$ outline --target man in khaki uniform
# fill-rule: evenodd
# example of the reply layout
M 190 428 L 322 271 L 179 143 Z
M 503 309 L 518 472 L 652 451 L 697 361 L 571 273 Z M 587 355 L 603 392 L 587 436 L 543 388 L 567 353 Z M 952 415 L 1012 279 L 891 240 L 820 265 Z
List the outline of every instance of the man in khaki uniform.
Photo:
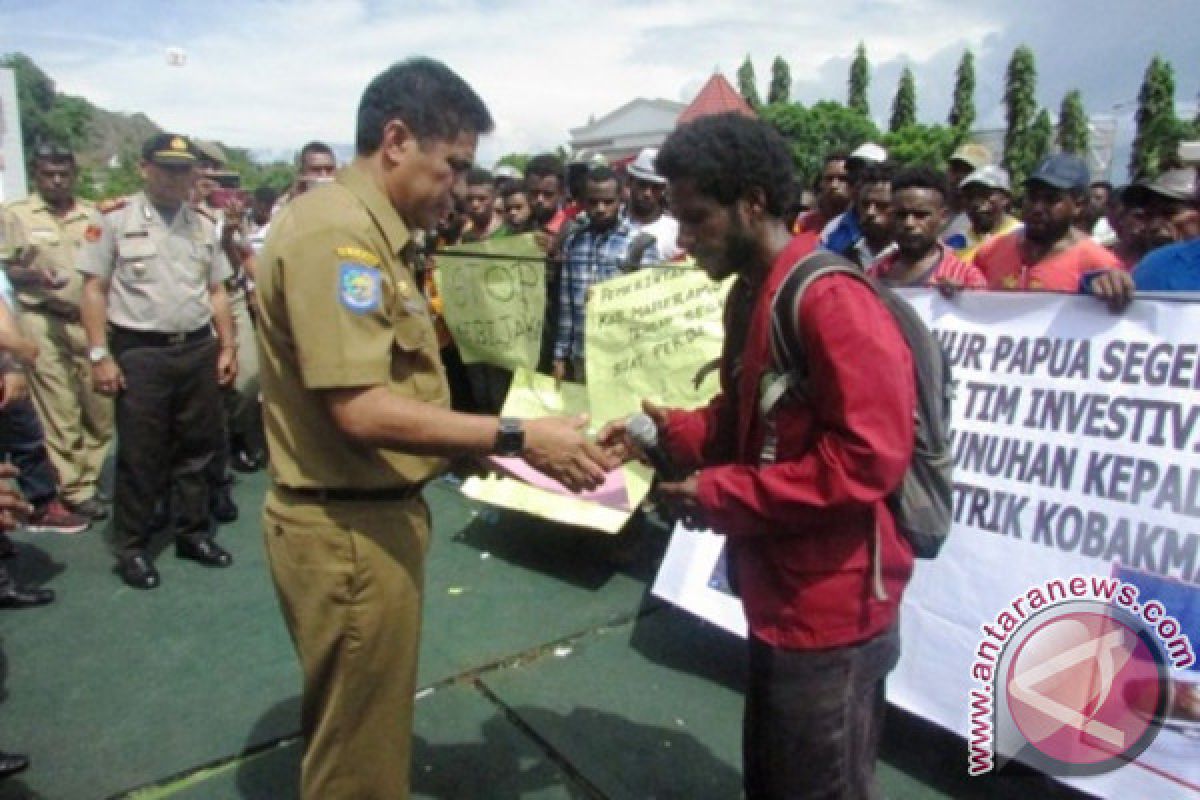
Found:
M 584 419 L 502 420 L 453 412 L 429 312 L 414 275 L 414 230 L 432 228 L 473 159 L 478 135 L 493 128 L 489 112 L 471 88 L 445 66 L 427 59 L 413 59 L 388 68 L 368 85 L 358 111 L 356 159 L 330 184 L 296 197 L 272 222 L 272 234 L 258 262 L 261 317 L 257 333 L 272 484 L 264 507 L 264 531 L 271 572 L 304 675 L 303 724 L 306 741 L 301 785 L 304 799 L 407 798 L 424 557 L 430 534 L 428 510 L 420 494 L 423 483 L 446 467 L 446 457 L 494 452 L 519 455 L 576 490 L 599 485 L 609 457 L 581 434 Z
M 141 169 L 146 188 L 95 218 L 96 233 L 84 252 L 80 270 L 85 274 L 82 313 L 95 385 L 100 393 L 116 395 L 117 463 L 114 499 L 114 532 L 120 577 L 129 585 L 143 590 L 158 587 L 160 577 L 147 555 L 153 509 L 173 485 L 171 506 L 178 556 L 212 567 L 230 566 L 233 557 L 213 541 L 209 527 L 208 486 L 203 473 L 220 446 L 222 437 L 219 385 L 231 383 L 236 374 L 236 341 L 224 285 L 231 272 L 211 222 L 188 206 L 196 158 L 186 138 L 175 134 L 158 134 L 143 145 Z
M 98 497 L 98 481 L 113 433 L 112 401 L 92 389 L 86 339 L 80 319 L 80 303 L 83 279 L 76 266 L 89 229 L 93 205 L 74 196 L 76 161 L 70 150 L 44 144 L 35 150 L 32 165 L 36 191 L 24 200 L 9 205 L 0 220 L 8 247 L 33 254 L 22 261 L 29 266 L 10 266 L 9 275 L 15 285 L 24 328 L 39 347 L 39 356 L 29 376 L 32 397 L 45 431 L 46 446 L 60 481 L 60 497 L 71 510 L 95 520 L 107 517 L 108 508 Z

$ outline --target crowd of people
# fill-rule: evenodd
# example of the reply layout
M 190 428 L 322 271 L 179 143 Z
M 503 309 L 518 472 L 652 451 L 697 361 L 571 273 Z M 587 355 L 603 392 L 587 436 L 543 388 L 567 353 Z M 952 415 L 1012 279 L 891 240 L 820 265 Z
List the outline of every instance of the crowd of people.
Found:
M 1037 166 L 1018 193 L 986 147 L 968 142 L 953 152 L 945 172 L 895 166 L 877 143 L 826 155 L 814 187 L 795 185 L 788 146 L 766 124 L 736 115 L 712 115 L 680 128 L 661 146 L 611 164 L 595 158 L 568 163 L 549 153 L 489 171 L 473 166 L 476 141 L 493 126 L 485 105 L 459 77 L 438 62 L 414 58 L 376 76 L 359 106 L 355 158 L 340 170 L 332 148 L 314 141 L 301 150 L 292 187 L 241 192 L 219 146 L 169 132 L 152 136 L 141 149 L 142 191 L 94 206 L 77 196 L 75 154 L 49 143 L 32 153 L 33 193 L 0 211 L 0 443 L 19 491 L 0 490 L 0 528 L 76 534 L 111 515 L 117 574 L 130 587 L 150 591 L 161 584 L 147 545 L 158 530 L 174 537 L 177 556 L 216 569 L 233 564 L 215 532 L 238 517 L 230 472 L 272 468 L 263 529 L 273 578 L 304 671 L 304 796 L 405 796 L 423 564 L 430 524 L 419 488 L 459 456 L 520 455 L 575 490 L 593 487 L 637 450 L 619 421 L 588 441 L 581 419 L 516 420 L 498 417 L 511 375 L 496 366 L 463 364 L 441 319 L 434 275 L 440 250 L 506 236 L 529 234 L 545 254 L 547 299 L 540 368 L 560 380 L 585 381 L 585 304 L 590 287 L 626 272 L 691 259 L 714 279 L 737 276 L 727 309 L 720 393 L 709 407 L 694 412 L 646 406 L 674 460 L 692 474 L 658 489 L 685 516 L 727 535 L 751 631 L 745 755 L 748 797 L 800 796 L 837 785 L 836 796 L 866 796 L 871 790 L 886 676 L 899 655 L 895 616 L 913 560 L 885 502 L 911 458 L 913 377 L 907 344 L 867 283 L 831 275 L 807 294 L 796 319 L 816 386 L 833 387 L 771 421 L 780 443 L 773 464 L 762 465 L 757 390 L 768 360 L 769 297 L 793 264 L 815 250 L 835 252 L 884 285 L 1091 293 L 1119 310 L 1139 290 L 1200 288 L 1200 199 L 1194 167 L 1178 167 L 1120 189 L 1092 179 L 1083 159 L 1054 153 Z M 52 603 L 49 589 L 18 585 L 0 565 L 0 609 Z M 24 757 L 0 753 L 0 776 L 25 768 Z M 111 449 L 116 459 L 111 495 L 100 478 Z M 0 557 L 15 555 L 13 540 L 0 533 Z M 838 537 L 806 537 L 815 524 Z M 772 525 L 795 536 L 761 536 Z M 829 748 L 847 742 L 852 759 Z

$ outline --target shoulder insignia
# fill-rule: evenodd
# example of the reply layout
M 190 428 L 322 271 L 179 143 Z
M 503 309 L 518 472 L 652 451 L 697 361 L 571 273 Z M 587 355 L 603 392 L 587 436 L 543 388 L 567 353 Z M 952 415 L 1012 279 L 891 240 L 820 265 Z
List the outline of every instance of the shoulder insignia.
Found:
M 192 205 L 191 208 L 202 217 L 215 224 L 217 221 L 214 214 L 210 210 L 198 205 Z
M 99 241 L 102 236 L 102 229 L 97 224 L 89 224 L 84 232 L 84 239 L 89 242 L 94 242 Z
M 340 258 L 348 259 L 372 267 L 376 267 L 380 266 L 381 262 L 380 258 L 375 254 L 362 248 L 351 246 L 340 246 L 335 249 L 335 254 Z
M 353 262 L 344 262 L 339 265 L 337 289 L 339 300 L 343 306 L 355 313 L 362 314 L 379 308 L 381 299 L 380 272 L 373 267 L 365 264 Z
M 96 206 L 97 210 L 102 213 L 107 214 L 127 207 L 129 203 L 128 198 L 123 197 L 119 198 L 113 198 L 101 201 Z

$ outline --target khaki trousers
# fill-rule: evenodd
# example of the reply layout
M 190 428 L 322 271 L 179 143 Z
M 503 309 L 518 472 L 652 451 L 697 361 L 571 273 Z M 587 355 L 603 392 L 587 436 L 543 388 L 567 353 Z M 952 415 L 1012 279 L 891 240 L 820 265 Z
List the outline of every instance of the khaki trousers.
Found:
M 22 326 L 39 347 L 39 355 L 35 367 L 28 373 L 31 395 L 44 428 L 47 449 L 58 476 L 61 496 L 69 504 L 77 504 L 94 496 L 103 464 L 112 440 L 114 424 L 113 401 L 93 391 L 86 338 L 81 324 L 37 308 L 26 308 L 22 314 Z
M 394 800 L 408 797 L 424 557 L 429 539 L 429 510 L 421 498 L 397 502 L 314 502 L 274 486 L 267 494 L 263 517 L 267 556 L 283 615 L 301 663 L 304 681 L 302 711 L 305 746 L 300 791 L 305 800 Z

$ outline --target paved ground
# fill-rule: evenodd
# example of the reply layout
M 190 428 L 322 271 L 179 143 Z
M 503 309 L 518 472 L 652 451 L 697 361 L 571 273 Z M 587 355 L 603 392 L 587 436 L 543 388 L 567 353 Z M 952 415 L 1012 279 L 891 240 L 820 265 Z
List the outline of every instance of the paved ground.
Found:
M 414 747 L 413 794 L 423 798 L 688 798 L 737 798 L 740 793 L 739 734 L 743 661 L 740 641 L 652 598 L 648 591 L 666 533 L 648 526 L 639 546 L 495 511 L 464 501 L 452 486 L 438 481 L 427 491 L 437 525 L 430 561 Z M 0 798 L 137 798 L 201 799 L 294 797 L 299 759 L 299 676 L 266 572 L 257 520 L 265 478 L 260 474 L 241 480 L 237 491 L 243 519 L 222 529 L 221 540 L 237 557 L 233 569 L 212 571 L 175 559 L 169 547 L 158 557 L 164 586 L 149 594 L 126 589 L 112 573 L 101 525 L 78 537 L 17 535 L 22 550 L 13 570 L 25 580 L 56 588 L 60 601 L 43 609 L 1 613 L 0 748 L 30 753 L 34 763 L 29 772 L 0 784 Z M 962 741 L 906 714 L 890 714 L 880 774 L 889 798 L 1074 796 L 1018 767 L 986 780 L 967 780 Z

